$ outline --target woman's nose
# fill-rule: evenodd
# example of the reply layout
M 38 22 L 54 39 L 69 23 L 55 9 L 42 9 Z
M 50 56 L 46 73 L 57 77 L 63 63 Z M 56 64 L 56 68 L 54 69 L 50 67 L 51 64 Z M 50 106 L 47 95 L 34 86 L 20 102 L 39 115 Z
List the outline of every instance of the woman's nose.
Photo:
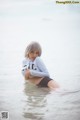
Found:
M 34 54 L 34 57 L 36 57 L 36 54 Z

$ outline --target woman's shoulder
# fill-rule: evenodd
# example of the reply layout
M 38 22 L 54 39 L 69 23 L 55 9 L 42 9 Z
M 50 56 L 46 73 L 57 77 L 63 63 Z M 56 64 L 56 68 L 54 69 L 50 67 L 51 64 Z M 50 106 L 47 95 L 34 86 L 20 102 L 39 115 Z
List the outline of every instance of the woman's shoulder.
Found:
M 37 56 L 35 60 L 40 60 L 42 59 L 38 56 L 38 58 Z
M 35 61 L 40 61 L 42 59 L 39 57 L 40 56 L 36 57 Z
M 36 57 L 35 61 L 38 63 L 39 63 L 43 62 L 41 58 L 42 57 L 37 56 L 39 57 Z

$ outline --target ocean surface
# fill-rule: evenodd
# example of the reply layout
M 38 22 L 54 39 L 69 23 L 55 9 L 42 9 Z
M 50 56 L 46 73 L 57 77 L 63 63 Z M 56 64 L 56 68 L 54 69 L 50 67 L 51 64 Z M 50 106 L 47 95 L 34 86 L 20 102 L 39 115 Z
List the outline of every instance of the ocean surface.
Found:
M 50 0 L 4 0 L 0 0 L 0 120 L 4 111 L 9 112 L 9 120 L 80 120 L 80 65 L 80 4 L 57 4 L 56 1 Z M 55 91 L 51 91 L 47 88 L 39 88 L 31 83 L 25 81 L 21 73 L 22 63 L 23 58 L 24 60 L 24 52 L 27 44 L 32 41 L 37 41 L 41 44 L 42 48 L 42 52 L 43 52 L 41 57 L 45 64 L 52 78 L 60 84 L 61 88 L 68 90 L 68 92 L 60 91 L 59 92 Z

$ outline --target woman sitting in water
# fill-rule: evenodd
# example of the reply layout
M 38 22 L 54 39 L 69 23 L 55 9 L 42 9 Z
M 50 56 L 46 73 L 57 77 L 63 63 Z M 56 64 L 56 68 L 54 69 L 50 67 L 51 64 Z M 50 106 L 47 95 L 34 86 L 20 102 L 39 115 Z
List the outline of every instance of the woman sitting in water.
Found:
M 53 89 L 59 88 L 59 85 L 52 79 L 51 79 L 47 69 L 40 57 L 42 52 L 42 50 L 40 44 L 37 42 L 31 42 L 27 47 L 25 51 L 25 60 L 24 58 L 23 63 L 22 74 L 24 75 L 25 79 L 26 79 L 35 84 L 38 86 L 43 87 L 50 87 L 48 88 L 55 90 Z

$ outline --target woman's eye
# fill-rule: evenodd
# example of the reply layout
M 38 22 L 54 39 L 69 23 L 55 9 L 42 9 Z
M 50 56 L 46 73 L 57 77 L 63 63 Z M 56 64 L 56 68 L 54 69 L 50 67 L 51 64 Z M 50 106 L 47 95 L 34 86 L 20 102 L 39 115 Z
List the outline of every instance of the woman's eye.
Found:
M 38 54 L 38 52 L 35 53 Z
M 34 53 L 32 50 L 31 53 Z

